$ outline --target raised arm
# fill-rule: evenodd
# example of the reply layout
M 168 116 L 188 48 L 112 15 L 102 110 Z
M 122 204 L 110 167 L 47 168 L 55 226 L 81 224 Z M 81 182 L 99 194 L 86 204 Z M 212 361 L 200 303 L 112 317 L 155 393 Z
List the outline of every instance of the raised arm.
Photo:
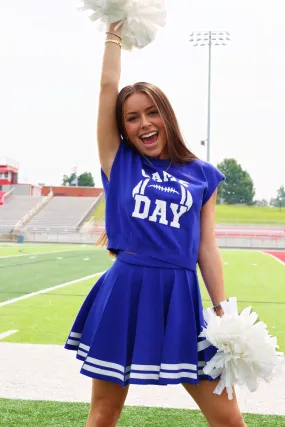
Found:
M 120 143 L 120 136 L 117 128 L 116 119 L 116 104 L 118 93 L 118 89 L 121 71 L 121 47 L 114 43 L 105 43 L 105 49 L 104 53 L 101 78 L 99 103 L 97 127 L 97 137 L 100 163 L 102 168 L 109 180 L 110 176 L 110 173 L 114 159 Z M 122 26 L 119 29 L 115 30 L 116 24 L 111 24 L 107 30 L 109 32 L 114 34 L 107 34 L 107 40 L 113 40 L 120 41 Z

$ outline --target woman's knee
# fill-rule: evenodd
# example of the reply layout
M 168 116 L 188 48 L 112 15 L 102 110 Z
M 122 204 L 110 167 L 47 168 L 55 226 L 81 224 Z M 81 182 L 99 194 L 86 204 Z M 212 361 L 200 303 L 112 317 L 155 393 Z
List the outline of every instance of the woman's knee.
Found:
M 106 399 L 102 399 L 98 401 L 97 400 L 96 405 L 91 406 L 87 424 L 87 427 L 115 427 L 118 420 L 120 416 L 123 406 L 119 404 L 112 403 Z
M 90 410 L 86 427 L 115 427 L 121 413 L 128 391 L 128 387 L 123 388 L 123 387 L 117 384 L 110 382 L 93 379 L 92 384 L 92 393 Z
M 225 412 L 218 415 L 213 415 L 212 420 L 210 420 L 210 426 L 213 427 L 246 427 L 246 425 L 244 421 L 241 413 L 237 411 L 233 413 Z
M 184 387 L 196 402 L 206 418 L 211 427 L 246 427 L 235 396 L 233 400 L 229 400 L 226 391 L 223 392 L 221 396 L 214 393 L 214 389 L 218 383 L 218 379 L 216 382 L 200 381 L 199 386 L 184 384 Z

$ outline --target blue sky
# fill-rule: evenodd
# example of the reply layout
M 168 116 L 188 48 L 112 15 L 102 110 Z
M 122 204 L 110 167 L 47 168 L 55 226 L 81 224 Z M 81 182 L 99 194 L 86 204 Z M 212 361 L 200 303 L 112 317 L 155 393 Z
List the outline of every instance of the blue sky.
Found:
M 212 96 L 212 163 L 216 164 L 226 157 L 234 157 L 251 175 L 255 183 L 258 198 L 274 196 L 278 187 L 285 182 L 285 109 L 284 104 L 285 92 L 284 21 L 285 6 L 282 0 L 267 1 L 261 0 L 202 0 L 198 1 L 168 0 L 168 16 L 166 28 L 161 31 L 154 43 L 142 50 L 131 53 L 123 53 L 121 86 L 143 80 L 157 84 L 166 92 L 174 106 L 187 144 L 201 159 L 206 157 L 205 149 L 200 146 L 200 141 L 206 138 L 207 110 L 207 48 L 193 48 L 189 42 L 189 33 L 194 30 L 230 31 L 232 39 L 228 46 L 215 48 L 213 52 Z M 101 61 L 104 44 L 104 35 L 98 32 L 88 19 L 77 11 L 78 2 L 71 0 L 25 0 L 0 0 L 0 94 L 0 155 L 20 161 L 20 179 L 34 183 L 59 184 L 63 174 L 70 173 L 73 166 L 77 165 L 79 172 L 91 171 L 95 177 L 96 183 L 100 186 L 100 172 L 96 144 L 96 119 Z

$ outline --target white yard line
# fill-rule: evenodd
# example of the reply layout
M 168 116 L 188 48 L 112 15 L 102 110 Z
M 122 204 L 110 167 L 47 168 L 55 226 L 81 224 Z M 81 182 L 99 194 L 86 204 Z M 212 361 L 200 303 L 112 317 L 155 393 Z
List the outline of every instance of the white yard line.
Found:
M 277 257 L 271 254 L 264 251 L 259 251 L 265 255 L 272 257 L 274 260 L 282 264 L 283 265 L 285 265 L 285 262 L 280 259 Z M 281 252 L 283 252 L 282 250 Z
M 0 334 L 0 340 L 6 338 L 11 335 L 16 333 L 20 331 L 17 330 L 11 330 L 1 333 Z
M 42 289 L 42 290 L 31 293 L 3 302 L 0 303 L 0 307 L 15 303 L 16 302 L 41 294 L 46 293 L 53 290 L 65 287 L 66 286 L 73 284 L 89 279 L 94 278 L 103 274 L 104 274 L 105 270 L 104 272 L 100 272 L 92 275 L 87 276 L 71 281 L 58 285 L 48 288 Z
M 25 254 L 21 254 L 5 256 L 0 256 L 0 259 L 10 258 L 19 257 L 30 256 L 34 256 L 48 254 L 53 254 L 66 252 L 79 251 L 76 249 L 72 249 L 68 250 L 55 251 L 45 252 L 33 253 Z

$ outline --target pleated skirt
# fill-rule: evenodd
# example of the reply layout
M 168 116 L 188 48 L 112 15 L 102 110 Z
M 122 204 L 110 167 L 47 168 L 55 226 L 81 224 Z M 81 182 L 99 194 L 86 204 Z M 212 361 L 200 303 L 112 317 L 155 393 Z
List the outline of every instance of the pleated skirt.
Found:
M 83 362 L 80 373 L 96 379 L 115 382 L 123 386 L 130 384 L 146 384 L 163 385 L 183 383 L 197 384 L 200 380 L 212 380 L 203 373 L 203 366 L 216 354 L 216 349 L 198 336 L 204 325 L 201 297 L 196 271 L 185 269 L 150 257 L 120 252 L 117 259 L 109 270 L 103 274 L 89 293 L 76 318 L 65 345 L 66 349 L 76 351 L 76 358 Z

